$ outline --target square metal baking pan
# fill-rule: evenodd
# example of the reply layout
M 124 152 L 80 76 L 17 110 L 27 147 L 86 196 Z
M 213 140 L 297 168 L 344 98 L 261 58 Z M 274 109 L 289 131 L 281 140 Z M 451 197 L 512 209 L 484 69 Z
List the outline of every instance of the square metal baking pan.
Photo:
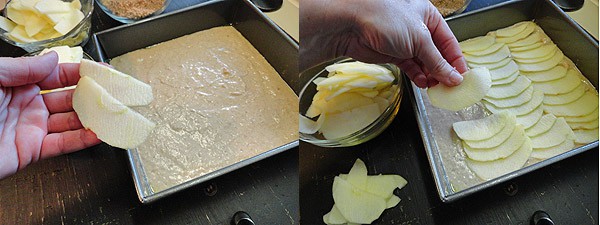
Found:
M 106 62 L 115 57 L 133 51 L 189 34 L 214 27 L 231 25 L 235 28 L 258 50 L 275 69 L 289 86 L 298 94 L 297 86 L 298 80 L 298 45 L 276 25 L 248 0 L 226 0 L 209 2 L 156 17 L 117 27 L 94 34 L 93 39 L 96 45 L 98 57 L 101 61 Z M 144 167 L 137 149 L 127 150 L 132 174 L 139 199 L 143 203 L 148 203 L 219 176 L 297 146 L 299 142 L 296 140 L 239 162 L 201 176 L 159 192 L 153 192 L 146 178 Z
M 534 20 L 558 46 L 577 66 L 593 85 L 598 89 L 598 41 L 594 39 L 575 22 L 563 12 L 550 0 L 521 0 L 512 1 L 460 15 L 447 19 L 448 24 L 459 41 L 483 35 L 490 31 L 509 26 L 518 22 L 528 20 Z M 598 141 L 593 142 L 540 162 L 531 162 L 521 169 L 488 181 L 475 181 L 476 177 L 463 174 L 457 171 L 461 166 L 457 156 L 461 148 L 459 142 L 446 140 L 452 123 L 469 116 L 473 119 L 483 117 L 482 108 L 477 106 L 471 107 L 470 112 L 462 112 L 456 113 L 448 111 L 442 111 L 431 106 L 424 91 L 412 84 L 411 93 L 417 120 L 440 199 L 444 202 L 450 202 L 461 198 L 538 169 L 580 153 L 598 147 Z M 445 129 L 446 134 L 438 130 Z

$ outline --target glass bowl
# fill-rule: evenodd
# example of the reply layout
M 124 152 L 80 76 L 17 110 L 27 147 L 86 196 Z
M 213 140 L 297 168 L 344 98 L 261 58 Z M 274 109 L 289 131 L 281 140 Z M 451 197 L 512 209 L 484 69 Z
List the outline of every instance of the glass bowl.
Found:
M 385 67 L 391 71 L 395 78 L 395 80 L 391 83 L 398 86 L 391 99 L 390 104 L 376 120 L 367 126 L 347 136 L 335 139 L 325 139 L 322 134 L 318 132 L 313 134 L 300 133 L 299 135 L 301 140 L 313 144 L 324 147 L 344 147 L 357 145 L 371 140 L 385 130 L 391 123 L 398 112 L 401 101 L 404 86 L 403 85 L 402 73 L 398 67 L 392 64 L 378 64 Z M 327 77 L 328 73 L 329 72 L 322 68 L 332 63 L 330 62 L 316 67 L 322 69 L 313 76 L 315 69 L 310 69 L 301 73 L 300 77 L 308 76 L 312 76 L 307 82 L 303 83 L 303 87 L 299 95 L 299 109 L 301 115 L 305 115 L 307 110 L 312 103 L 312 99 L 316 92 L 316 84 L 313 83 L 313 80 L 319 77 Z M 336 63 L 356 61 L 352 59 L 345 59 L 334 62 Z
M 125 4 L 125 2 L 129 0 L 98 0 L 98 4 L 103 11 L 112 18 L 120 22 L 125 23 L 131 23 L 147 18 L 161 14 L 165 10 L 169 4 L 171 0 L 164 0 L 161 7 L 149 14 L 140 16 L 134 16 L 128 17 L 123 15 L 119 15 L 119 11 L 116 9 L 111 9 L 110 2 L 117 2 Z M 132 5 L 127 5 L 127 7 L 123 7 L 132 10 L 135 6 L 139 4 L 131 3 Z M 140 0 L 140 2 L 148 3 L 158 1 L 162 0 Z
M 472 0 L 430 0 L 432 3 L 438 10 L 442 15 L 443 17 L 447 17 L 459 14 L 463 12 L 467 7 L 471 1 Z
M 82 6 L 81 9 L 85 17 L 70 31 L 66 34 L 62 36 L 45 40 L 34 42 L 25 43 L 23 42 L 18 42 L 10 38 L 7 33 L 0 29 L 0 39 L 1 39 L 10 44 L 21 48 L 28 52 L 34 52 L 43 50 L 45 48 L 64 45 L 70 46 L 85 45 L 89 38 L 90 34 L 91 22 L 92 14 L 94 6 L 94 0 L 80 0 Z M 3 11 L 2 10 L 2 15 L 6 16 L 7 10 L 10 10 L 6 6 L 11 3 L 8 1 Z M 71 2 L 74 0 L 61 0 L 67 2 Z

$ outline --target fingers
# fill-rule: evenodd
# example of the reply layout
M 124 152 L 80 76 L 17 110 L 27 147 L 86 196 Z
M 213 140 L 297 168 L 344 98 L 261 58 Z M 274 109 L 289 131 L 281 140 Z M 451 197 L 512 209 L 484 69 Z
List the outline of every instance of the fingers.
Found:
M 67 131 L 80 129 L 84 127 L 83 126 L 80 121 L 76 113 L 74 112 L 68 112 L 64 113 L 56 113 L 49 116 L 48 121 L 48 133 L 54 133 L 63 132 Z
M 451 66 L 441 54 L 429 36 L 430 34 L 426 31 L 424 31 L 419 48 L 417 50 L 417 56 L 421 61 L 425 67 L 427 67 L 429 71 L 431 76 L 440 82 L 448 86 L 456 86 L 462 82 L 462 77 L 458 71 Z
M 43 99 L 48 110 L 51 114 L 55 113 L 59 113 L 73 111 L 72 101 L 74 90 L 64 90 L 66 91 L 54 92 L 49 93 L 42 95 Z
M 73 152 L 87 148 L 98 144 L 101 142 L 92 131 L 83 129 L 80 129 L 72 131 L 67 131 L 60 133 L 53 133 L 49 134 L 44 138 L 40 154 L 40 159 L 44 159 L 56 156 Z
M 75 63 L 61 63 L 58 68 L 58 72 L 53 73 L 48 76 L 43 80 L 38 83 L 38 87 L 39 85 L 42 90 L 48 90 L 76 85 L 80 78 L 79 71 L 79 65 L 81 64 Z
M 399 65 L 399 66 L 415 84 L 416 85 L 421 88 L 426 88 L 428 83 L 426 74 L 424 72 L 419 64 L 412 59 L 407 59 L 409 60 L 403 60 Z
M 448 62 L 455 68 L 457 69 L 459 73 L 463 73 L 468 70 L 467 65 L 457 40 L 452 31 L 439 13 L 431 13 L 427 25 L 434 43 L 439 50 L 442 54 L 443 58 Z
M 28 84 L 34 84 L 43 80 L 48 76 L 57 70 L 58 56 L 54 51 L 41 56 L 14 58 L 8 58 L 0 57 L 0 86 L 5 87 L 9 87 L 20 86 Z

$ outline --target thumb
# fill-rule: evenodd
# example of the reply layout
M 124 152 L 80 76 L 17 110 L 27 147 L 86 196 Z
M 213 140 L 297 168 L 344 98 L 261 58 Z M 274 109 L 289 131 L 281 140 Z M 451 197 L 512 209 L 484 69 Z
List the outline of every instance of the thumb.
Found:
M 4 57 L 0 57 L 0 87 L 12 87 L 30 84 L 34 84 L 43 80 L 58 68 L 58 56 L 56 52 L 53 51 L 40 56 L 12 58 Z
M 429 34 L 428 36 L 429 38 L 422 39 L 423 42 L 417 53 L 417 57 L 429 71 L 430 75 L 437 80 L 447 86 L 454 86 L 458 85 L 462 82 L 463 78 L 458 71 L 454 68 L 444 59 L 431 38 Z

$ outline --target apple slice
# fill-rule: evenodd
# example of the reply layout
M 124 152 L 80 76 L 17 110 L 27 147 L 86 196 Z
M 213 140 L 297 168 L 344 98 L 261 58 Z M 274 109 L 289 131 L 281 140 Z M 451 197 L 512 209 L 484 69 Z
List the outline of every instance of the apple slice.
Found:
M 595 120 L 588 122 L 567 122 L 571 129 L 595 129 L 599 127 L 599 121 L 597 117 Z
M 368 105 L 352 109 L 352 110 L 342 112 L 328 115 L 326 120 L 323 124 L 320 131 L 326 139 L 335 139 L 347 136 L 362 129 L 366 127 L 377 119 L 381 114 L 379 107 L 377 103 L 373 103 Z
M 4 30 L 4 31 L 8 32 L 12 31 L 17 24 L 16 24 L 13 22 L 2 16 L 0 16 L 0 29 Z
M 466 163 L 469 168 L 480 178 L 484 180 L 489 180 L 514 171 L 524 166 L 530 156 L 532 152 L 531 141 L 526 137 L 523 142 L 514 153 L 509 156 L 505 158 L 492 161 L 477 161 L 470 159 L 466 159 Z
M 543 37 L 542 33 L 539 31 L 535 31 L 525 38 L 515 42 L 509 43 L 507 44 L 511 49 L 526 46 L 533 45 L 533 44 L 541 42 Z
M 467 121 L 461 121 L 453 123 L 453 129 L 459 138 L 463 140 L 474 141 L 478 141 L 488 139 L 500 132 L 504 127 L 510 119 L 511 115 L 508 111 L 503 111 L 480 119 Z
M 81 46 L 72 47 L 66 46 L 56 46 L 58 47 L 47 48 L 41 51 L 38 55 L 42 55 L 48 53 L 46 52 L 54 51 L 58 54 L 59 58 L 59 64 L 62 63 L 80 63 L 83 58 L 83 51 L 81 47 Z
M 338 176 L 335 176 L 332 190 L 333 194 L 333 198 L 336 206 L 339 210 L 340 214 L 350 222 L 362 224 L 370 224 L 380 216 L 387 207 L 387 203 L 385 199 L 376 195 L 370 193 L 353 186 L 348 182 L 342 179 Z
M 519 76 L 514 82 L 508 84 L 492 86 L 488 92 L 487 93 L 486 97 L 494 98 L 496 99 L 507 98 L 516 96 L 520 94 L 524 91 L 530 86 L 531 82 L 530 80 L 523 76 Z
M 547 113 L 551 113 L 558 117 L 565 116 L 573 117 L 582 116 L 586 115 L 592 112 L 598 108 L 598 97 L 595 91 L 587 91 L 583 96 L 576 100 L 572 102 L 566 104 L 560 105 L 544 105 L 544 109 Z
M 466 140 L 463 142 L 471 148 L 493 148 L 498 146 L 508 139 L 510 137 L 514 130 L 517 123 L 516 122 L 516 116 L 511 114 L 506 122 L 506 124 L 503 129 L 492 137 L 488 139 L 477 141 L 470 141 Z
M 496 32 L 496 36 L 499 37 L 511 37 L 516 35 L 521 32 L 527 28 L 527 26 L 531 26 L 533 22 L 529 21 L 523 21 L 501 29 L 498 29 Z
M 492 80 L 492 85 L 499 85 L 511 83 L 517 79 L 520 74 L 518 70 L 512 74 L 505 78 L 494 80 Z
M 545 105 L 561 105 L 570 103 L 578 99 L 585 94 L 586 90 L 585 91 L 585 86 L 581 81 L 580 83 L 576 88 L 571 91 L 567 93 L 555 95 L 545 95 L 544 100 L 545 101 L 543 101 Z
M 65 2 L 57 0 L 40 0 L 35 6 L 35 7 L 39 12 L 43 14 L 56 13 L 67 13 L 72 11 L 73 10 L 71 6 L 70 7 L 70 2 Z
M 553 57 L 556 52 L 557 51 L 561 51 L 557 48 L 554 48 L 547 54 L 543 56 L 534 58 L 514 58 L 515 61 L 519 63 L 528 63 L 526 64 L 537 63 L 542 62 L 548 60 Z
M 498 62 L 492 63 L 479 64 L 477 63 L 470 63 L 469 61 L 468 66 L 471 68 L 475 68 L 484 67 L 490 69 L 488 70 L 493 70 L 504 66 L 508 64 L 509 62 L 513 61 L 512 58 L 506 58 Z
M 525 129 L 529 128 L 537 123 L 541 118 L 543 114 L 543 108 L 541 104 L 538 108 L 527 114 L 523 115 L 517 116 L 517 123 L 522 125 Z
M 516 73 L 518 74 L 519 70 L 518 66 L 514 61 L 510 60 L 507 64 L 501 67 L 494 69 L 490 70 L 490 72 L 492 80 L 500 80 L 505 79 L 511 76 Z
M 557 118 L 552 114 L 546 114 L 533 126 L 527 129 L 526 130 L 526 134 L 530 137 L 536 136 L 545 133 L 550 130 L 553 126 Z
M 497 107 L 492 104 L 491 104 L 486 101 L 483 102 L 485 107 L 492 113 L 496 113 L 500 111 L 507 110 L 513 114 L 517 115 L 518 116 L 525 115 L 533 111 L 539 107 L 542 104 L 544 96 L 542 92 L 538 90 L 534 90 L 531 100 L 524 104 L 519 106 L 503 108 Z
M 498 99 L 487 97 L 484 98 L 484 101 L 488 102 L 495 106 L 500 108 L 513 107 L 519 106 L 524 104 L 528 102 L 532 99 L 534 90 L 532 85 L 531 87 L 531 84 L 526 90 L 516 96 L 507 98 Z
M 580 144 L 587 144 L 594 141 L 596 141 L 600 138 L 598 138 L 599 130 L 597 127 L 596 129 L 588 130 L 583 130 L 577 129 L 579 130 L 574 130 L 575 138 L 575 143 Z
M 137 106 L 148 105 L 153 99 L 152 90 L 151 86 L 134 78 L 131 76 L 118 71 L 112 68 L 90 60 L 82 59 L 80 66 L 80 76 L 88 76 L 98 83 L 114 97 L 125 105 L 130 106 Z
M 356 93 L 344 93 L 335 97 L 328 101 L 322 110 L 327 113 L 336 113 L 346 111 L 363 106 L 373 104 L 374 102 L 372 98 L 366 97 L 360 94 Z
M 525 51 L 537 48 L 542 46 L 545 43 L 539 42 L 535 42 L 535 43 L 528 45 L 517 47 L 512 47 L 512 49 L 509 45 L 511 52 L 518 52 Z
M 543 58 L 553 53 L 558 49 L 556 45 L 552 43 L 548 43 L 550 44 L 543 45 L 537 48 L 525 51 L 521 51 L 513 52 L 511 54 L 514 58 L 519 59 L 526 59 Z
M 525 38 L 531 34 L 535 29 L 536 25 L 532 23 L 528 23 L 526 27 L 520 32 L 512 36 L 508 37 L 498 37 L 496 38 L 496 42 L 507 43 L 512 43 Z
M 498 62 L 510 56 L 510 52 L 508 46 L 504 46 L 495 52 L 487 55 L 482 56 L 478 56 L 467 54 L 469 53 L 464 53 L 465 59 L 469 62 L 481 64 L 486 63 L 493 63 Z
M 467 156 L 469 158 L 476 161 L 492 161 L 505 158 L 513 154 L 528 138 L 525 134 L 523 126 L 517 123 L 513 132 L 510 137 L 497 147 L 487 148 L 470 148 L 467 144 L 463 144 L 464 149 Z
M 462 51 L 465 52 L 481 51 L 486 49 L 493 45 L 495 41 L 494 42 L 494 37 L 490 36 L 481 36 L 459 42 L 459 45 Z
M 503 43 L 495 43 L 489 47 L 485 49 L 480 51 L 476 51 L 466 52 L 464 53 L 468 53 L 470 55 L 477 56 L 481 56 L 488 55 L 492 53 L 496 52 L 506 45 Z
M 476 68 L 468 71 L 463 74 L 464 80 L 460 85 L 451 87 L 446 86 L 441 83 L 433 87 L 428 88 L 427 92 L 432 105 L 436 107 L 453 111 L 457 111 L 472 105 L 480 101 L 487 93 L 491 86 L 491 80 L 489 70 L 485 68 Z
M 558 145 L 569 137 L 574 138 L 574 134 L 573 132 L 564 119 L 561 117 L 556 119 L 555 123 L 553 125 L 547 132 L 540 134 L 536 136 L 530 137 L 532 141 L 532 145 L 534 149 L 543 148 L 547 148 Z
M 531 156 L 532 158 L 541 159 L 545 159 L 550 158 L 568 151 L 574 148 L 575 144 L 573 138 L 567 138 L 561 143 L 555 146 L 553 146 L 546 148 L 536 148 L 532 150 Z
M 394 197 L 393 193 L 396 188 L 402 189 L 403 187 L 407 185 L 407 181 L 402 177 L 394 174 L 390 175 L 383 175 L 379 174 L 381 175 L 369 176 L 367 178 L 365 190 L 368 192 L 387 199 Z
M 521 74 L 525 76 L 534 82 L 545 82 L 565 77 L 567 73 L 567 68 L 563 66 L 559 65 L 547 70 L 542 71 L 526 72 L 521 72 Z
M 545 61 L 533 63 L 519 63 L 519 68 L 523 73 L 523 71 L 527 72 L 528 71 L 542 71 L 550 69 L 556 66 L 557 65 L 563 60 L 564 56 L 562 52 L 563 51 L 557 50 L 553 56 L 549 59 Z
M 332 208 L 328 213 L 323 216 L 323 220 L 325 224 L 332 225 L 339 225 L 348 223 L 348 222 L 340 212 L 336 205 L 334 204 Z
M 349 182 L 352 186 L 365 190 L 365 188 L 367 185 L 367 178 L 368 172 L 367 168 L 365 164 L 361 159 L 357 159 L 350 170 L 346 179 L 345 180 Z
M 143 143 L 154 128 L 155 124 L 138 113 L 132 110 L 114 98 L 103 88 L 90 77 L 82 77 L 79 81 L 73 95 L 73 107 L 84 127 L 93 131 L 97 136 L 101 140 L 112 146 L 125 149 L 132 149 Z
M 569 69 L 565 77 L 558 79 L 545 82 L 537 82 L 533 83 L 534 89 L 543 91 L 544 94 L 556 95 L 560 94 L 564 94 L 572 91 L 580 85 L 581 85 L 581 81 L 579 72 L 577 70 Z
M 65 35 L 78 25 L 84 18 L 86 16 L 80 11 L 75 11 L 70 14 L 70 15 L 54 25 L 54 29 L 58 32 L 63 35 Z
M 599 114 L 598 108 L 596 108 L 593 112 L 582 116 L 576 117 L 572 117 L 566 116 L 564 117 L 567 122 L 589 122 L 594 120 L 598 118 L 598 114 Z
M 326 115 L 323 114 L 315 121 L 305 117 L 306 116 L 299 115 L 299 132 L 302 133 L 309 134 L 313 134 L 317 132 L 321 127 L 325 120 Z
M 398 196 L 392 195 L 388 200 L 387 198 L 386 205 L 386 209 L 392 208 L 399 204 L 401 200 Z

